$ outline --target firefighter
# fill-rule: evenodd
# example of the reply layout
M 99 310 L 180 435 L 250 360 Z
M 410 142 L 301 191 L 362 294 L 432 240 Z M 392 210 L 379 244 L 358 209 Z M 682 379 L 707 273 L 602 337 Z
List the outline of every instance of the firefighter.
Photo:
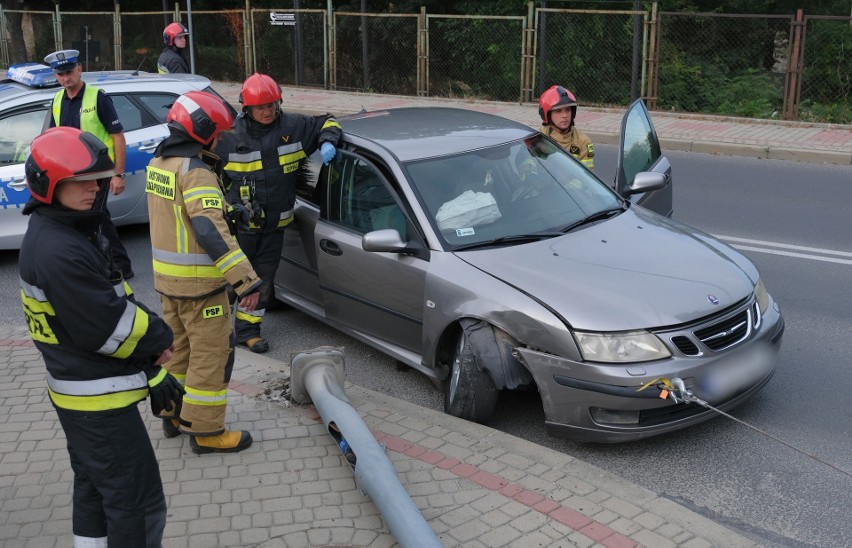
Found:
M 152 412 L 178 408 L 182 389 L 178 381 L 160 366 L 172 355 L 173 332 L 162 319 L 138 302 L 110 256 L 108 240 L 98 230 L 103 213 L 92 208 L 99 186 L 116 172 L 105 144 L 93 135 L 71 127 L 52 128 L 34 139 L 25 167 L 26 179 L 31 196 L 22 213 L 31 217 L 19 253 L 21 297 L 31 337 L 42 354 L 47 370 L 48 394 L 64 431 L 74 477 L 72 523 L 75 546 L 160 547 L 166 519 L 166 505 L 156 457 L 137 404 L 150 395 Z
M 540 131 L 553 139 L 591 171 L 594 171 L 594 147 L 588 136 L 574 125 L 578 104 L 577 100 L 571 91 L 561 86 L 554 85 L 541 94 L 539 101 L 539 113 L 543 123 Z
M 160 293 L 164 318 L 175 333 L 175 352 L 165 367 L 183 383 L 186 391 L 180 413 L 163 413 L 163 428 L 167 438 L 188 433 L 193 453 L 236 452 L 248 448 L 252 442 L 250 432 L 225 430 L 227 391 L 234 363 L 234 343 L 227 285 L 231 285 L 240 299 L 240 306 L 249 311 L 256 307 L 261 282 L 229 229 L 220 180 L 215 170 L 220 160 L 212 152 L 222 131 L 229 129 L 233 119 L 231 113 L 220 98 L 207 92 L 191 91 L 179 97 L 170 109 L 167 118 L 170 134 L 158 147 L 147 169 L 146 188 L 149 212 L 155 289 Z
M 181 23 L 174 22 L 165 27 L 163 34 L 164 47 L 157 63 L 158 73 L 162 74 L 171 73 L 190 73 L 190 67 L 183 55 L 183 52 L 186 47 L 189 33 L 188 28 Z
M 255 73 L 244 82 L 239 99 L 243 108 L 234 125 L 234 131 L 224 135 L 216 153 L 226 162 L 224 169 L 228 203 L 245 205 L 251 213 L 249 223 L 238 225 L 238 241 L 262 280 L 258 308 L 254 311 L 238 308 L 236 314 L 236 341 L 254 352 L 261 353 L 269 350 L 269 344 L 261 335 L 261 325 L 265 310 L 273 299 L 273 282 L 280 259 L 284 230 L 293 220 L 298 170 L 307 157 L 319 149 L 323 162 L 328 164 L 334 157 L 343 130 L 331 115 L 309 116 L 282 112 L 282 96 L 280 86 L 269 76 Z

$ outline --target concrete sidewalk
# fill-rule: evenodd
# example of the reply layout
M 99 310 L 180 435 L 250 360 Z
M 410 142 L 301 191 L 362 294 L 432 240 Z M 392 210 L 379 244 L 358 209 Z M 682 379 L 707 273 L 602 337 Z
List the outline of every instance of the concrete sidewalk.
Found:
M 848 165 L 852 165 L 852 125 L 826 124 L 776 121 L 652 111 L 651 115 L 664 150 L 676 150 L 728 155 Z M 283 108 L 295 112 L 314 114 L 329 112 L 337 116 L 354 113 L 363 110 L 380 110 L 389 108 L 434 106 L 464 108 L 492 113 L 538 128 L 540 124 L 537 103 L 512 103 L 372 94 L 355 92 L 329 91 L 320 89 L 286 87 L 283 91 Z M 581 106 L 577 115 L 577 125 L 586 132 L 596 144 L 618 144 L 622 118 L 626 109 L 604 109 Z M 214 89 L 239 109 L 238 98 L 242 83 L 213 82 Z
M 740 547 L 757 546 L 754 542 L 659 495 L 576 459 L 485 427 L 348 384 L 346 393 L 397 469 L 399 479 L 435 534 L 447 547 L 560 546 Z M 158 458 L 169 508 L 164 547 L 311 547 L 328 546 L 387 547 L 397 545 L 373 503 L 357 488 L 352 471 L 312 406 L 293 406 L 282 396 L 290 365 L 238 349 L 233 379 L 230 384 L 228 426 L 251 431 L 256 441 L 250 449 L 233 455 L 193 455 L 186 435 L 167 440 L 144 402 L 142 408 Z M 0 396 L 0 544 L 5 547 L 66 547 L 72 545 L 71 514 L 72 475 L 61 428 L 46 394 L 45 367 L 24 326 L 0 325 L 0 365 L 6 373 Z

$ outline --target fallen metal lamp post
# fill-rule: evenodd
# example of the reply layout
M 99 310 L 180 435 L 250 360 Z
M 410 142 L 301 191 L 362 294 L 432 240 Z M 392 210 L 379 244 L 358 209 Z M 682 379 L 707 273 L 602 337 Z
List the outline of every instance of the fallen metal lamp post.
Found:
M 344 391 L 344 355 L 338 348 L 322 347 L 297 354 L 291 361 L 291 398 L 298 403 L 314 403 L 329 433 L 333 437 L 353 468 L 358 487 L 374 501 L 390 531 L 401 547 L 442 547 L 441 543 L 430 528 L 399 481 L 396 469 L 350 402 Z

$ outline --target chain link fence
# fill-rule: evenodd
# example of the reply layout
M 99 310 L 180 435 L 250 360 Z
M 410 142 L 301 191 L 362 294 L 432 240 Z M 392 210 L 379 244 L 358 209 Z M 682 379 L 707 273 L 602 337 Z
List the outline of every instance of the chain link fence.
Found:
M 777 118 L 782 109 L 785 76 L 788 64 L 788 46 L 791 18 L 787 16 L 762 16 L 661 12 L 659 20 L 659 66 L 657 108 L 676 111 L 708 113 L 763 118 Z
M 115 17 L 114 13 L 78 12 L 59 12 L 59 19 L 61 26 L 61 49 L 74 49 L 80 51 L 79 59 L 83 66 L 83 71 L 96 71 L 115 70 L 115 36 L 114 29 Z
M 645 17 L 645 12 L 539 9 L 537 17 L 538 54 L 535 95 L 556 84 L 569 88 L 583 105 L 594 104 L 601 106 L 624 106 L 631 102 L 632 63 L 634 47 L 642 48 L 642 24 L 638 36 L 634 31 L 634 17 Z
M 142 13 L 121 13 L 121 68 L 137 70 L 148 72 L 157 72 L 157 61 L 164 45 L 163 38 L 163 29 L 174 20 L 175 16 L 174 12 L 146 12 Z
M 291 10 L 285 13 L 277 11 L 253 9 L 251 19 L 253 42 L 252 47 L 255 61 L 251 71 L 270 75 L 277 81 L 286 85 L 325 87 L 327 83 L 327 57 L 326 53 L 327 35 L 326 12 L 319 10 Z
M 42 62 L 45 56 L 56 50 L 55 28 L 54 24 L 55 12 L 37 11 L 3 10 L 0 28 L 0 41 L 2 45 L 3 62 L 7 65 L 34 61 Z
M 852 97 L 852 21 L 844 18 L 828 17 L 807 17 L 806 22 L 806 33 L 803 70 L 798 111 L 798 119 L 807 121 L 830 122 L 848 124 L 852 123 L 852 107 L 849 102 Z
M 275 11 L 263 9 L 192 11 L 195 71 L 214 80 L 239 82 L 256 70 L 270 75 L 282 84 L 391 94 L 457 97 L 505 101 L 533 101 L 548 86 L 559 83 L 573 90 L 584 105 L 623 106 L 640 93 L 652 108 L 688 112 L 852 124 L 852 16 L 793 17 L 784 15 L 738 15 L 714 13 L 659 12 L 652 3 L 650 11 L 581 10 L 530 7 L 529 16 L 444 15 L 430 14 L 363 13 L 304 10 Z M 175 18 L 175 12 L 89 12 L 5 10 L 0 6 L 0 53 L 4 65 L 37 61 L 58 48 L 79 49 L 86 70 L 138 69 L 153 72 L 162 47 L 162 29 Z M 189 24 L 187 12 L 177 11 L 182 23 Z
M 502 101 L 520 101 L 522 88 L 523 36 L 526 21 L 526 17 L 461 16 L 427 15 L 428 95 Z
M 417 40 L 418 24 L 417 15 L 412 14 L 398 15 L 339 12 L 334 15 L 334 76 L 336 89 L 392 94 L 415 95 L 417 91 Z
M 195 72 L 215 81 L 240 81 L 245 78 L 246 66 L 244 45 L 245 43 L 244 10 L 192 11 L 192 37 L 194 49 Z M 183 24 L 189 25 L 187 12 L 181 12 Z M 184 56 L 190 61 L 189 52 L 185 52 Z

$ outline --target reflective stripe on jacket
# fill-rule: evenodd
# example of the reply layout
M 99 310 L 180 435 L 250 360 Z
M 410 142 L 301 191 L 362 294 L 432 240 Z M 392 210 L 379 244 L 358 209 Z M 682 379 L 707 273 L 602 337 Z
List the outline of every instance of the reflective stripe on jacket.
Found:
M 59 211 L 49 207 L 40 207 L 33 212 L 21 248 L 19 259 L 21 299 L 30 334 L 43 356 L 48 372 L 48 391 L 52 402 L 59 408 L 76 411 L 104 412 L 133 405 L 147 397 L 148 389 L 145 371 L 153 367 L 153 360 L 172 343 L 172 332 L 165 322 L 135 299 L 130 285 L 123 280 L 100 247 L 97 227 L 101 217 L 97 213 Z
M 230 283 L 240 296 L 259 285 L 260 281 L 229 229 L 225 217 L 226 206 L 218 178 L 201 158 L 159 157 L 152 160 L 148 166 L 146 188 L 150 225 L 155 289 L 165 295 L 178 298 L 197 298 L 217 292 Z
M 264 126 L 253 121 L 245 113 L 238 116 L 233 132 L 224 133 L 217 152 L 226 162 L 224 175 L 229 203 L 250 203 L 259 205 L 260 215 L 249 224 L 249 232 L 269 232 L 281 230 L 291 223 L 293 219 L 298 171 L 302 163 L 319 148 L 321 143 L 330 142 L 336 146 L 342 134 L 340 124 L 330 115 L 310 116 L 281 112 L 271 124 Z

